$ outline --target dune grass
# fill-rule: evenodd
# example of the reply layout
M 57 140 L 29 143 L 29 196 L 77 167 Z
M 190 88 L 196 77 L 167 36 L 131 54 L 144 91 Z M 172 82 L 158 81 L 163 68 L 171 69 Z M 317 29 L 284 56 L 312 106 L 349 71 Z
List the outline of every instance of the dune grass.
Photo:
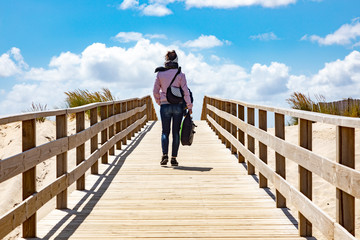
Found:
M 117 99 L 116 98 L 111 92 L 108 88 L 102 88 L 102 91 L 99 91 L 91 92 L 87 89 L 83 90 L 79 89 L 72 91 L 65 92 L 66 96 L 67 96 L 65 100 L 66 105 L 70 108 L 77 107 L 92 103 L 101 102 L 113 101 Z M 90 112 L 91 111 L 87 111 L 86 114 L 89 118 Z
M 352 98 L 344 99 L 344 101 L 352 102 L 347 104 L 347 107 L 343 109 L 340 109 L 340 102 L 326 102 L 325 96 L 321 95 L 315 95 L 316 102 L 311 99 L 310 96 L 299 92 L 294 92 L 290 97 L 290 98 L 286 100 L 289 104 L 291 108 L 301 110 L 317 112 L 327 114 L 352 117 L 360 117 L 360 101 L 354 101 Z M 296 125 L 298 121 L 297 118 L 291 118 L 289 125 Z
M 37 112 L 46 111 L 48 110 L 47 107 L 46 103 L 45 105 L 44 105 L 40 103 L 34 103 L 33 101 L 30 107 L 30 108 L 23 112 Z M 40 118 L 36 118 L 36 122 L 43 123 L 41 122 L 45 122 L 46 118 L 47 117 L 38 117 Z

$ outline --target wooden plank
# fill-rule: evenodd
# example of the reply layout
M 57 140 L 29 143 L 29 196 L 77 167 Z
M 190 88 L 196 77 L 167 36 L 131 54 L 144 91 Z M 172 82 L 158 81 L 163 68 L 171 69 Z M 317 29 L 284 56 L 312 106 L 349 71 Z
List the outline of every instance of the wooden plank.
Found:
M 231 103 L 231 107 L 230 111 L 232 115 L 237 116 L 237 105 L 233 103 Z M 234 137 L 237 138 L 237 128 L 234 124 L 230 123 L 231 128 L 231 132 Z M 237 152 L 237 150 L 234 145 L 231 145 L 231 148 L 232 154 L 236 154 Z
M 93 126 L 98 123 L 98 107 L 97 107 L 90 109 L 90 125 Z M 95 152 L 98 148 L 98 132 L 96 132 L 95 136 L 92 137 L 90 143 L 90 152 L 91 154 Z M 99 170 L 99 165 L 98 161 L 95 161 L 93 165 L 91 167 L 91 174 L 98 174 Z
M 66 152 L 68 148 L 68 138 L 63 138 L 39 146 L 0 161 L 0 167 L 1 171 L 0 178 L 0 182 L 2 182 L 26 171 L 34 167 L 38 164 L 52 157 L 62 153 Z
M 258 117 L 259 125 L 259 129 L 260 129 L 266 132 L 267 130 L 267 112 L 263 110 L 258 110 L 259 118 Z M 260 141 L 259 142 L 259 158 L 265 163 L 267 163 L 267 145 L 266 145 Z M 267 185 L 267 180 L 260 172 L 259 174 L 259 187 L 262 188 L 266 188 L 268 184 Z
M 243 131 L 234 124 L 234 125 L 237 129 L 238 133 L 238 139 L 241 144 L 245 146 L 245 135 L 244 131 Z M 236 105 L 238 106 L 238 118 L 243 121 L 245 121 L 245 119 L 244 106 L 240 105 Z M 243 157 L 239 151 L 238 152 L 238 162 L 240 163 L 244 163 L 245 161 L 244 155 Z
M 336 133 L 336 160 L 338 163 L 354 169 L 355 167 L 355 129 L 353 128 L 341 127 L 337 126 Z M 349 194 L 337 188 L 336 191 L 336 218 L 337 222 L 341 225 L 351 234 L 355 236 L 355 217 L 356 219 L 355 210 L 355 198 Z
M 112 104 L 108 106 L 108 116 L 109 118 L 113 116 L 114 114 L 114 104 Z M 113 137 L 115 134 L 115 127 L 113 123 L 109 128 L 109 138 Z M 114 146 L 109 149 L 109 155 L 114 155 L 115 153 L 115 148 Z
M 56 139 L 66 138 L 67 136 L 67 115 L 66 114 L 62 115 L 56 116 Z M 67 151 L 56 156 L 56 176 L 57 178 L 67 173 L 68 166 Z M 66 209 L 67 207 L 67 197 L 68 193 L 66 188 L 65 190 L 59 193 L 56 197 L 56 202 L 57 200 L 56 207 L 58 209 Z
M 134 101 L 132 100 L 130 101 L 128 101 L 127 104 L 127 108 L 128 112 L 129 110 L 133 110 L 134 108 L 134 104 L 133 106 Z M 134 121 L 134 120 L 133 116 L 132 116 L 128 118 L 127 121 L 127 126 L 130 126 Z M 127 137 L 127 140 L 131 140 L 132 135 L 130 133 Z
M 102 106 L 100 109 L 101 121 L 107 119 L 108 115 L 108 110 L 107 106 Z M 102 145 L 105 144 L 108 139 L 108 131 L 107 129 L 103 129 L 105 130 L 101 131 L 101 143 Z M 107 164 L 108 162 L 108 152 L 107 152 L 101 157 L 101 161 L 103 164 Z
M 299 119 L 299 145 L 302 147 L 311 151 L 312 149 L 312 123 L 309 121 L 303 119 Z M 298 167 L 299 175 L 299 189 L 301 193 L 302 193 L 312 201 L 312 172 L 308 170 L 301 166 Z M 299 211 L 299 235 L 304 237 L 308 237 L 312 236 L 312 225 L 310 221 Z
M 224 125 L 225 129 L 229 132 L 231 132 L 231 127 L 230 122 L 224 119 Z M 230 102 L 224 101 L 224 111 L 228 113 L 230 113 Z M 230 148 L 231 150 L 231 146 L 230 142 L 225 139 L 225 142 L 226 148 Z
M 24 121 L 30 120 L 38 118 L 45 117 L 55 116 L 62 115 L 66 114 L 67 110 L 65 109 L 61 109 L 57 110 L 52 110 L 37 112 L 32 112 L 19 114 L 8 116 L 1 116 L 0 119 L 0 125 L 8 124 L 10 123 Z
M 125 103 L 122 103 L 122 110 L 121 110 L 123 114 L 127 112 L 128 111 L 127 108 L 127 102 L 123 102 Z M 123 120 L 122 121 L 121 128 L 122 130 L 126 129 L 128 125 L 127 124 L 127 120 L 125 119 Z M 127 139 L 125 136 L 122 140 L 122 144 L 125 145 L 126 145 L 127 141 Z
M 285 140 L 285 116 L 281 114 L 275 113 L 275 136 L 281 139 Z M 276 173 L 280 175 L 282 178 L 286 179 L 286 164 L 285 157 L 280 154 L 276 152 L 275 153 L 275 167 Z M 285 208 L 286 206 L 286 200 L 284 196 L 276 189 L 276 207 L 279 208 Z
M 121 114 L 121 108 L 122 104 L 121 103 L 117 103 L 116 105 L 115 103 L 115 115 L 117 115 Z M 121 132 L 121 121 L 116 121 L 115 127 L 115 129 L 116 127 L 115 134 L 119 134 L 117 133 Z M 116 143 L 116 148 L 117 150 L 121 150 L 121 141 L 120 141 Z
M 254 108 L 247 108 L 247 123 L 250 125 L 255 125 L 255 112 Z M 255 153 L 255 140 L 251 135 L 247 134 L 247 145 L 250 152 Z M 248 161 L 247 160 L 248 174 L 250 175 L 254 175 L 255 173 L 255 167 Z
M 22 122 L 22 150 L 23 152 L 36 147 L 36 123 L 35 119 L 30 119 L 32 120 L 27 120 Z M 36 166 L 22 173 L 22 199 L 24 200 L 36 192 Z M 36 213 L 33 213 L 25 222 L 24 220 L 22 230 L 23 234 L 23 237 L 26 238 L 36 237 Z
M 85 128 L 85 113 L 84 111 L 82 112 L 77 112 L 76 115 L 76 132 L 78 133 L 84 130 Z M 80 163 L 85 160 L 85 144 L 83 143 L 77 147 L 76 150 L 76 165 L 82 164 Z M 85 174 L 84 174 L 77 180 L 76 187 L 77 190 L 84 190 L 85 188 Z

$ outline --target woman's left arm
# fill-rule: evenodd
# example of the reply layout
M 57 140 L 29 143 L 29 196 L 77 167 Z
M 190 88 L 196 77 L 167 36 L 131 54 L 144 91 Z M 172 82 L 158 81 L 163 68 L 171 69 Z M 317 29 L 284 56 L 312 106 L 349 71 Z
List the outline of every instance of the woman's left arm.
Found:
M 153 93 L 154 98 L 157 104 L 160 105 L 160 80 L 158 76 L 158 73 L 154 84 Z
M 184 93 L 184 99 L 187 105 L 187 107 L 190 111 L 192 108 L 193 104 L 191 102 L 190 93 L 187 85 L 187 81 L 185 75 L 186 74 L 181 74 L 181 79 L 180 81 L 181 87 Z

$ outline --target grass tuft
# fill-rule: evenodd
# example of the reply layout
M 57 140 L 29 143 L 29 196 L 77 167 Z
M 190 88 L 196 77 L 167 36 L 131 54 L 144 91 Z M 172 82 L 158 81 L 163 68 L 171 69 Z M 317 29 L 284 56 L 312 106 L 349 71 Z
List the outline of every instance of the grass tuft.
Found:
M 24 112 L 38 112 L 45 111 L 49 110 L 47 108 L 47 104 L 43 105 L 39 103 L 35 103 L 33 101 L 29 109 L 28 109 Z M 36 118 L 36 121 L 40 123 L 41 123 L 45 122 L 46 118 L 47 117 L 38 117 L 40 118 Z

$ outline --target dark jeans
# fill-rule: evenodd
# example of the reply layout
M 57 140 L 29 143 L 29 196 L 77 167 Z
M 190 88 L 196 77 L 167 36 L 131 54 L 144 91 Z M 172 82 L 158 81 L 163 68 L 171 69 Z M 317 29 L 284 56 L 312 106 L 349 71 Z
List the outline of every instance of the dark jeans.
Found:
M 172 129 L 173 142 L 172 143 L 172 155 L 173 157 L 177 157 L 180 142 L 180 138 L 179 133 L 182 119 L 183 115 L 183 109 L 182 104 L 164 104 L 160 106 L 160 112 L 162 124 L 162 134 L 161 138 L 162 148 L 163 154 L 168 154 L 170 127 L 171 119 L 173 120 Z

